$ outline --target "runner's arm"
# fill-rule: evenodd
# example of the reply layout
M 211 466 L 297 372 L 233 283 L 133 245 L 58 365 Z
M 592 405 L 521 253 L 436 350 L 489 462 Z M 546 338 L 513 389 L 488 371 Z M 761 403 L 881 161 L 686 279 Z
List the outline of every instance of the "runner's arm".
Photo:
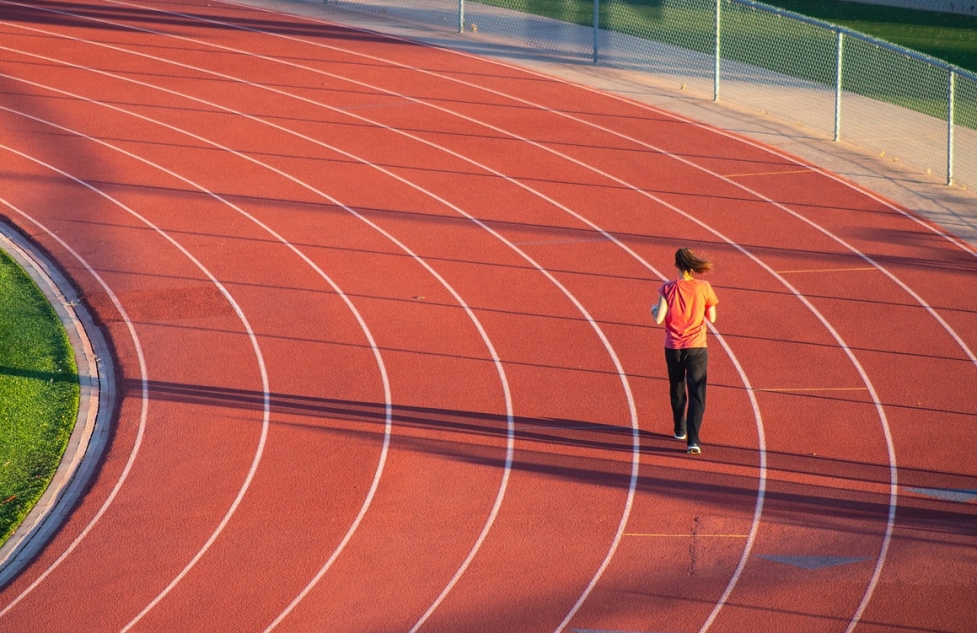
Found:
M 655 320 L 656 324 L 661 324 L 665 319 L 668 309 L 667 302 L 663 296 L 659 295 L 659 300 L 657 304 L 652 307 L 652 314 Z

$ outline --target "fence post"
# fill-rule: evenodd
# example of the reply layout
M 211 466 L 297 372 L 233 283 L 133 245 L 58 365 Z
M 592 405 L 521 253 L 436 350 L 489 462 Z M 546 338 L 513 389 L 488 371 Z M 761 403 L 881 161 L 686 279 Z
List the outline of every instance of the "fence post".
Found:
M 954 113 L 955 91 L 955 71 L 950 67 L 948 78 L 948 92 L 947 96 L 948 100 L 947 133 L 947 171 L 946 184 L 949 185 L 953 183 L 954 161 Z
M 459 33 L 464 33 L 464 26 L 465 22 L 464 15 L 464 0 L 458 0 L 458 12 L 459 22 L 458 20 Z
M 593 0 L 593 62 L 596 66 L 598 62 L 598 51 L 599 29 L 599 0 Z
M 843 64 L 844 34 L 842 30 L 838 28 L 837 32 L 836 67 L 836 86 L 834 122 L 834 141 L 839 141 L 841 136 L 841 115 L 843 82 Z
M 721 51 L 721 4 L 722 0 L 716 0 L 715 5 L 715 23 L 714 27 L 715 39 L 714 85 L 714 101 L 718 101 L 720 94 Z

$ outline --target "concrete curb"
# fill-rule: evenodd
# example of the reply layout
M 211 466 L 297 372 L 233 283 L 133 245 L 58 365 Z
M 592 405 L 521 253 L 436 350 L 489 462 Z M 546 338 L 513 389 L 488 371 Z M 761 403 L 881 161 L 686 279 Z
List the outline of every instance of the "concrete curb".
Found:
M 84 306 L 73 286 L 49 259 L 9 224 L 0 221 L 0 247 L 25 269 L 42 291 L 60 318 L 73 349 L 80 379 L 80 398 L 78 415 L 63 458 L 47 490 L 21 525 L 0 550 L 0 587 L 6 586 L 27 565 L 34 559 L 63 524 L 86 489 L 97 468 L 110 436 L 110 427 L 116 399 L 114 366 L 107 342 Z

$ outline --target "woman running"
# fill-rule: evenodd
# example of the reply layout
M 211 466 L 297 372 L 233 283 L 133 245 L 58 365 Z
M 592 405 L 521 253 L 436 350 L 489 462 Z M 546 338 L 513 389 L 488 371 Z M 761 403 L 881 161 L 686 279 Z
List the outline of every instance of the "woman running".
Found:
M 674 424 L 674 438 L 687 440 L 687 453 L 700 455 L 699 432 L 706 402 L 707 370 L 708 360 L 706 319 L 715 323 L 718 300 L 709 282 L 695 278 L 695 274 L 703 274 L 712 269 L 711 261 L 697 257 L 689 248 L 680 248 L 675 254 L 675 265 L 679 272 L 676 280 L 665 283 L 659 288 L 659 301 L 651 310 L 657 324 L 665 323 L 665 354 L 670 386 L 670 398 Z

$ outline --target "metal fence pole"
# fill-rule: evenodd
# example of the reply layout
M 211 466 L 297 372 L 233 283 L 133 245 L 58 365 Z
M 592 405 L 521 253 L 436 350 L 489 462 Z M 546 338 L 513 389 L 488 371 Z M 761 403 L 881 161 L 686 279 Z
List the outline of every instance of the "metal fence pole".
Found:
M 459 33 L 464 33 L 464 26 L 465 22 L 464 15 L 464 0 L 458 0 L 458 15 L 459 19 L 458 23 L 459 29 Z
M 715 7 L 715 22 L 714 26 L 715 40 L 714 85 L 714 101 L 718 101 L 720 94 L 721 51 L 721 4 L 722 0 L 716 0 Z
M 951 68 L 948 75 L 948 89 L 947 94 L 948 104 L 947 127 L 947 171 L 946 184 L 949 185 L 953 183 L 954 163 L 954 113 L 955 91 L 955 71 Z
M 842 30 L 838 28 L 837 35 L 836 64 L 836 86 L 834 122 L 834 141 L 839 141 L 841 136 L 841 118 L 842 114 L 841 110 L 842 104 L 843 78 L 843 64 L 844 34 Z
M 599 29 L 599 0 L 593 0 L 593 62 L 596 66 L 598 62 L 598 51 Z

